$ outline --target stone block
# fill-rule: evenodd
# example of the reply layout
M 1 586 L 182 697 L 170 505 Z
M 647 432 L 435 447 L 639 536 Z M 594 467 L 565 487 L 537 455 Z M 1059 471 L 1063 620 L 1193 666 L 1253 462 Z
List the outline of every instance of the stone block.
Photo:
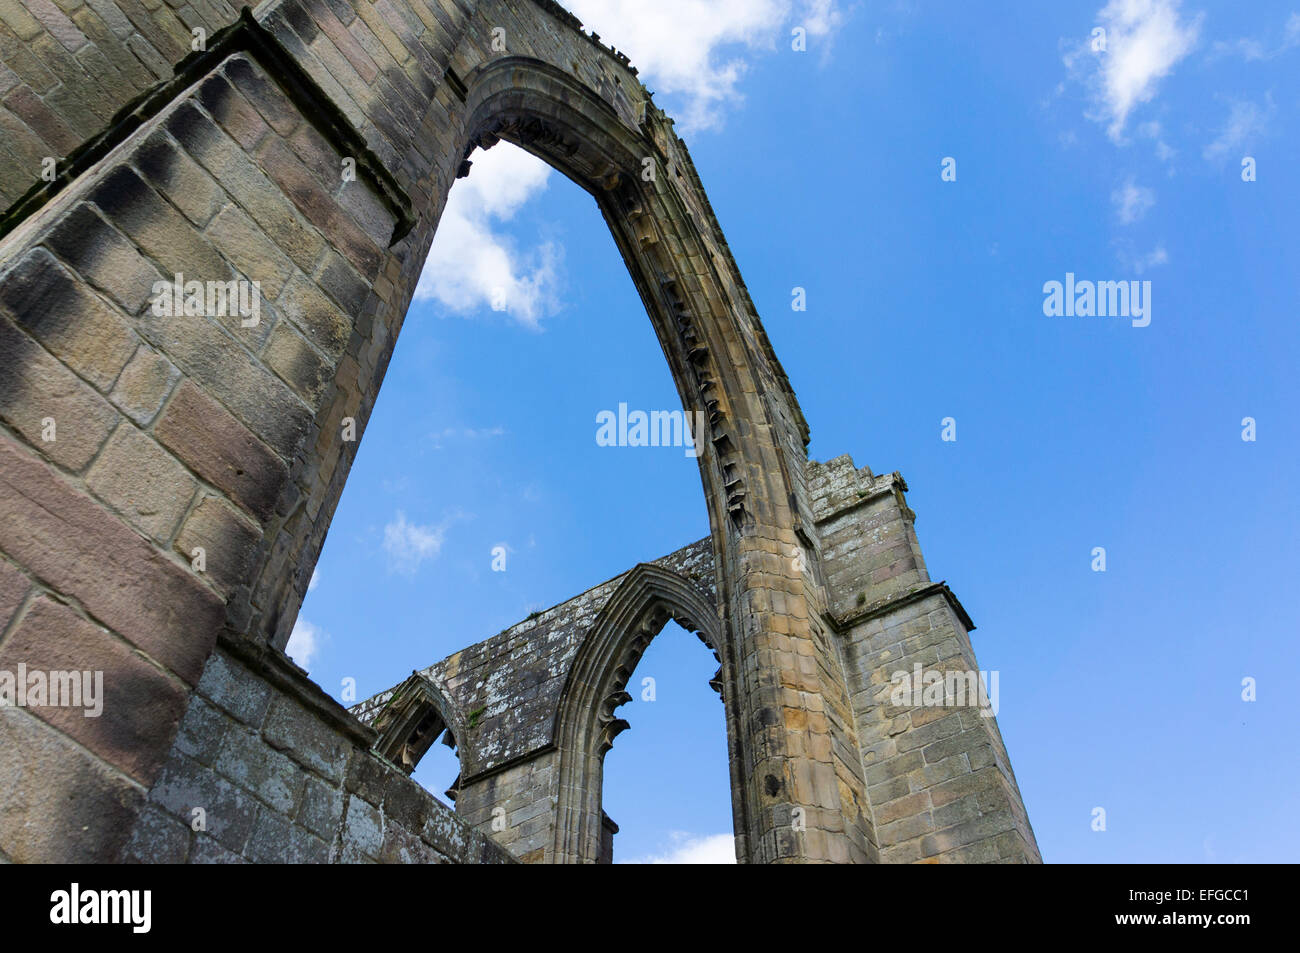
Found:
M 250 582 L 258 543 L 262 539 L 260 528 L 223 499 L 209 496 L 202 499 L 193 509 L 176 537 L 174 548 L 194 566 L 196 549 L 203 549 L 203 572 L 227 596 L 237 587 Z
M 148 805 L 138 817 L 122 859 L 129 863 L 168 864 L 184 864 L 189 858 L 191 833 L 190 828 L 173 816 L 154 806 Z
M 353 797 L 348 799 L 341 836 L 345 847 L 350 847 L 369 858 L 378 859 L 383 845 L 383 818 L 379 811 L 359 798 Z
M 216 774 L 211 769 L 181 755 L 171 758 L 150 792 L 148 799 L 193 828 L 197 822 L 202 824 L 202 830 L 228 851 L 241 855 L 250 837 L 259 808 L 258 803 L 252 795 Z
M 111 505 L 130 523 L 159 542 L 168 542 L 194 495 L 197 484 L 184 467 L 144 433 L 129 424 L 123 424 L 114 433 L 87 475 L 87 485 L 98 497 Z
M 136 349 L 137 339 L 125 320 L 115 309 L 104 302 L 65 269 L 42 247 L 26 254 L 0 281 L 0 304 L 10 311 L 18 324 L 39 340 L 54 355 L 100 390 L 107 391 Z
M 102 506 L 55 475 L 48 466 L 18 450 L 10 441 L 0 438 L 0 550 L 41 577 L 48 586 L 78 600 L 88 612 L 190 684 L 196 683 L 226 614 L 221 600 L 186 571 L 173 563 L 140 536 L 106 512 Z
M 287 816 L 298 801 L 303 783 L 303 774 L 293 762 L 267 745 L 255 730 L 234 726 L 225 733 L 221 750 L 214 767 L 222 776 L 251 792 L 276 812 Z
M 332 380 L 334 366 L 308 343 L 306 339 L 287 322 L 281 320 L 274 328 L 262 357 L 267 366 L 276 372 L 309 405 L 318 405 Z
M 154 428 L 155 437 L 204 479 L 229 494 L 231 499 L 242 506 L 260 520 L 267 520 L 273 512 L 275 503 L 288 477 L 288 469 L 282 460 L 229 412 L 192 382 L 186 381 L 181 386 Z
M 204 699 L 199 693 L 191 693 L 188 707 L 181 721 L 175 741 L 175 749 L 204 765 L 212 765 L 221 753 L 223 739 L 227 730 L 234 724 L 230 717 Z
M 273 300 L 278 297 L 295 269 L 294 263 L 281 251 L 241 209 L 233 205 L 228 205 L 220 211 L 208 225 L 205 234 L 210 242 L 251 281 L 258 281 L 264 300 Z
M 211 177 L 189 156 L 174 146 L 164 133 L 156 132 L 131 155 L 131 161 L 146 181 L 162 192 L 189 220 L 197 229 L 205 227 L 217 211 L 226 206 L 230 199 Z
M 333 787 L 309 775 L 305 779 L 305 784 L 299 807 L 295 815 L 295 822 L 311 833 L 327 841 L 331 841 L 337 832 L 342 819 L 345 799 L 341 789 Z
M 53 683 L 42 707 L 30 707 L 30 711 L 146 787 L 154 780 L 167 755 L 188 700 L 188 690 L 181 682 L 167 677 L 138 653 L 100 627 L 77 615 L 70 607 L 43 596 L 36 599 L 0 649 L 0 670 L 17 672 L 19 663 L 25 663 L 28 672 L 71 673 L 75 679 L 46 679 L 63 682 L 58 691 L 62 701 L 78 706 L 53 707 Z M 103 691 L 93 702 L 83 691 Z
M 349 753 L 350 745 L 323 721 L 289 698 L 279 697 L 274 700 L 264 726 L 264 735 L 271 746 L 284 752 L 300 764 L 314 771 L 329 780 L 341 782 Z
M 144 801 L 143 791 L 23 708 L 0 708 L 0 776 L 6 780 L 0 787 L 0 850 L 14 863 L 115 863 Z
M 267 683 L 254 675 L 238 663 L 228 658 L 224 653 L 219 652 L 212 655 L 204 669 L 197 688 L 201 694 L 242 723 L 258 729 L 263 723 L 270 705 L 272 693 Z
M 111 171 L 89 196 L 90 200 L 150 258 L 157 263 L 168 280 L 180 273 L 186 281 L 225 282 L 235 277 L 230 268 L 190 222 L 141 179 L 135 170 L 122 166 Z
M 109 396 L 113 403 L 141 427 L 146 426 L 157 413 L 180 376 L 179 370 L 162 356 L 147 346 L 141 345 L 122 371 Z
M 165 280 L 156 266 L 138 253 L 132 244 L 113 228 L 89 205 L 83 202 L 76 206 L 53 227 L 45 239 L 45 244 L 95 287 L 107 294 L 129 315 L 135 315 L 153 299 L 155 283 Z

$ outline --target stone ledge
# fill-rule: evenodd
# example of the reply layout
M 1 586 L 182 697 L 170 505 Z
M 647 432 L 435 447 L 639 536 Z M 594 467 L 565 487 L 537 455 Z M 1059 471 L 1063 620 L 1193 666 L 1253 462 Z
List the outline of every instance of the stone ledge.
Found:
M 369 751 L 377 739 L 377 733 L 361 722 L 347 709 L 328 695 L 298 666 L 283 653 L 266 645 L 225 629 L 218 635 L 218 646 L 259 676 L 297 701 L 363 750 Z
M 914 588 L 900 595 L 887 598 L 840 617 L 827 612 L 823 616 L 838 635 L 860 624 L 891 613 L 906 606 L 936 595 L 944 597 L 968 632 L 976 630 L 976 625 L 944 580 Z
M 854 510 L 867 505 L 885 496 L 897 492 L 904 493 L 908 492 L 908 485 L 898 470 L 893 472 L 875 477 L 871 490 L 857 491 L 860 495 L 846 503 L 826 513 L 815 517 L 815 524 L 819 527 Z M 915 514 L 899 497 L 903 511 L 910 519 L 915 520 Z

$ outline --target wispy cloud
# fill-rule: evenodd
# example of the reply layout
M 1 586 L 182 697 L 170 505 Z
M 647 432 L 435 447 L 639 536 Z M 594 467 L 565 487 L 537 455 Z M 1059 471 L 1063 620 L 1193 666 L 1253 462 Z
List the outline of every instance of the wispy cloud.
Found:
M 1112 203 L 1115 207 L 1117 216 L 1121 224 L 1132 224 L 1142 219 L 1146 213 L 1155 203 L 1155 194 L 1153 190 L 1137 185 L 1131 177 L 1118 189 L 1112 193 Z
M 515 242 L 497 227 L 512 220 L 524 204 L 544 190 L 552 171 L 545 162 L 506 142 L 488 151 L 476 150 L 471 157 L 471 174 L 453 185 L 415 292 L 416 300 L 433 300 L 460 315 L 484 308 L 502 311 L 529 328 L 539 329 L 541 319 L 558 307 L 557 294 L 562 247 L 548 242 L 521 251 Z
M 1198 40 L 1203 14 L 1183 17 L 1179 0 L 1111 0 L 1097 15 L 1098 24 L 1105 30 L 1105 51 L 1095 51 L 1089 38 L 1065 55 L 1066 68 L 1090 88 L 1095 105 L 1088 117 L 1107 124 L 1107 133 L 1113 141 L 1121 142 L 1128 118 L 1138 105 L 1154 99 L 1160 81 L 1172 72 L 1175 65 L 1193 50 Z
M 1270 45 L 1261 40 L 1253 38 L 1241 38 L 1231 41 L 1216 41 L 1211 48 L 1211 58 L 1219 58 L 1230 55 L 1237 55 L 1247 61 L 1269 60 L 1300 46 L 1300 13 L 1292 12 L 1285 23 L 1280 41 L 1275 45 Z
M 506 431 L 504 427 L 498 426 L 480 428 L 462 427 L 447 427 L 442 430 L 429 434 L 434 449 L 444 449 L 444 443 L 457 440 L 476 441 L 486 440 L 505 435 Z
M 1137 251 L 1132 243 L 1128 241 L 1118 241 L 1115 245 L 1117 256 L 1122 265 L 1136 274 L 1141 275 L 1152 268 L 1169 263 L 1169 256 L 1163 244 L 1159 243 L 1148 252 L 1143 253 Z
M 1203 156 L 1207 161 L 1218 162 L 1232 156 L 1240 156 L 1252 143 L 1266 132 L 1268 122 L 1274 111 L 1274 105 L 1271 97 L 1267 97 L 1264 107 L 1247 100 L 1231 100 L 1229 115 L 1216 138 L 1204 147 Z
M 1177 150 L 1168 145 L 1164 138 L 1162 126 L 1159 121 L 1152 120 L 1145 122 L 1138 126 L 1138 134 L 1145 139 L 1149 139 L 1155 142 L 1155 152 L 1158 159 L 1163 162 L 1168 162 L 1177 154 Z
M 436 525 L 420 525 L 407 522 L 404 512 L 399 510 L 392 521 L 385 526 L 383 547 L 389 558 L 389 571 L 405 575 L 414 575 L 425 560 L 437 557 L 442 547 L 449 521 Z
M 732 834 L 722 834 L 695 836 L 682 832 L 673 832 L 670 836 L 670 845 L 661 853 L 645 857 L 619 862 L 633 864 L 735 864 L 735 841 Z
M 323 644 L 326 637 L 321 629 L 300 615 L 296 621 L 284 653 L 303 669 L 309 670 Z
M 685 107 L 675 117 L 686 131 L 720 126 L 726 107 L 741 100 L 740 85 L 753 52 L 790 49 L 791 29 L 802 26 L 810 40 L 829 37 L 844 19 L 837 0 L 568 0 L 566 6 L 592 30 L 630 56 L 642 77 L 656 93 L 680 97 Z

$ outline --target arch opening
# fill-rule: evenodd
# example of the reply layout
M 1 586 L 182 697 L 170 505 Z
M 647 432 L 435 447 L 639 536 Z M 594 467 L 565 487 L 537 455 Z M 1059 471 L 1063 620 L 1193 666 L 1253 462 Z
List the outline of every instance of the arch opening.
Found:
M 726 726 L 732 817 L 736 856 L 742 862 L 748 862 L 747 793 L 743 784 L 744 744 L 741 737 L 734 653 L 713 600 L 688 579 L 659 565 L 641 564 L 629 572 L 596 618 L 577 653 L 558 706 L 554 736 L 559 753 L 559 784 L 553 860 L 560 863 L 594 863 L 611 856 L 609 825 L 603 807 L 604 761 L 617 736 L 630 726 L 617 710 L 631 700 L 627 684 L 648 646 L 670 621 L 696 636 L 711 650 L 719 666 L 708 684 L 722 697 Z
M 602 769 L 602 818 L 609 837 L 602 841 L 599 863 L 670 862 L 734 863 L 736 859 L 727 756 L 725 716 L 719 703 L 722 689 L 720 660 L 699 633 L 691 633 L 670 619 L 646 647 L 623 691 L 628 700 L 612 714 L 635 730 L 625 730 L 604 754 Z
M 783 736 L 739 711 L 782 715 L 780 684 L 748 684 L 736 678 L 736 656 L 751 652 L 765 614 L 788 616 L 791 637 L 807 638 L 808 620 L 824 600 L 803 568 L 788 558 L 811 519 L 800 482 L 807 429 L 786 378 L 771 349 L 686 152 L 665 116 L 645 100 L 631 119 L 573 77 L 541 61 L 507 56 L 494 58 L 465 77 L 464 109 L 456 115 L 463 136 L 458 173 L 469 174 L 472 150 L 508 140 L 549 163 L 594 196 L 648 314 L 671 373 L 682 407 L 703 423 L 697 462 L 709 516 L 711 547 L 716 558 L 716 598 L 706 606 L 722 665 L 737 851 L 742 860 L 800 855 L 803 838 L 782 830 L 772 802 L 789 799 L 794 762 L 806 756 L 787 751 Z M 586 698 L 586 716 L 564 709 L 557 717 L 556 743 L 564 750 L 566 731 L 582 741 L 562 762 L 556 838 L 545 857 L 562 862 L 591 860 L 599 848 L 599 784 L 595 785 L 596 812 L 589 801 L 600 764 L 590 766 L 596 729 L 579 721 L 597 715 L 606 697 Z M 433 226 L 427 219 L 415 229 L 415 247 L 427 249 Z M 740 750 L 749 745 L 762 752 L 763 764 L 750 764 Z M 660 174 L 641 178 L 646 159 Z M 288 637 L 281 623 L 276 640 Z
M 370 725 L 379 735 L 372 749 L 428 789 L 432 779 L 427 762 L 424 771 L 418 771 L 431 749 L 439 742 L 457 759 L 457 733 L 465 734 L 453 706 L 431 681 L 418 673 L 413 673 L 408 679 L 394 689 L 386 703 Z M 458 766 L 455 777 L 442 794 L 454 803 L 457 797 L 461 779 Z

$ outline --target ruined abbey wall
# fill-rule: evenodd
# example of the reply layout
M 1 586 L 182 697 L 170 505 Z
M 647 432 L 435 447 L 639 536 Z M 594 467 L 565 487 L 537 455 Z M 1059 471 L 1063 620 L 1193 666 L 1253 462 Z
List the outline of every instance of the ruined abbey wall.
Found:
M 937 857 L 997 837 L 996 858 L 982 845 L 959 859 L 1033 859 L 1031 835 L 994 726 L 892 713 L 869 700 L 880 652 L 968 653 L 962 620 L 943 591 L 902 589 L 925 580 L 921 561 L 837 538 L 820 468 L 805 463 L 808 428 L 751 302 L 685 147 L 628 62 L 550 0 L 270 0 L 240 11 L 222 0 L 0 0 L 0 665 L 103 671 L 103 717 L 50 708 L 0 710 L 0 858 L 19 861 L 144 859 L 475 860 L 504 856 L 476 830 L 495 795 L 469 781 L 454 815 L 372 751 L 373 732 L 317 690 L 282 654 L 380 386 L 449 190 L 473 150 L 507 139 L 551 163 L 595 196 L 643 300 L 685 407 L 708 421 L 700 474 L 710 516 L 711 585 L 690 589 L 664 567 L 638 567 L 574 660 L 558 730 L 557 788 L 571 815 L 542 859 L 585 860 L 600 837 L 598 765 L 621 659 L 662 613 L 687 612 L 710 632 L 723 674 L 739 857 L 756 862 L 844 862 Z M 257 284 L 257 315 L 207 305 L 166 314 L 156 288 L 178 276 L 206 288 Z M 924 610 L 936 642 L 913 649 L 912 614 Z M 1016 858 L 1007 829 L 984 818 L 1005 811 L 1026 846 Z M 858 580 L 875 615 L 855 614 Z M 868 792 L 875 786 L 892 808 L 883 819 Z M 948 747 L 916 749 L 907 739 L 928 737 Z

